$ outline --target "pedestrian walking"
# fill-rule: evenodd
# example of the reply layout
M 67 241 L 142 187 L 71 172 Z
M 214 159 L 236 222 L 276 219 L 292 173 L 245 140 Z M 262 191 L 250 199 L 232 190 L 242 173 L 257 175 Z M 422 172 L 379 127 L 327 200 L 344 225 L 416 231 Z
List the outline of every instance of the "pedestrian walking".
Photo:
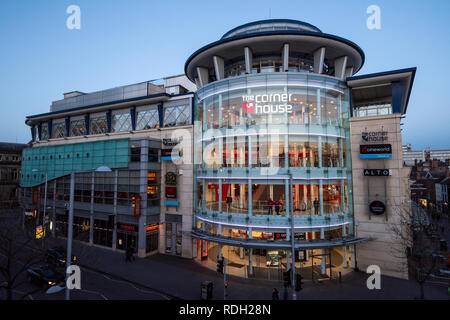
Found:
M 314 214 L 316 215 L 318 214 L 319 206 L 319 202 L 317 198 L 316 198 L 313 203 L 315 212 Z
M 130 248 L 128 247 L 125 251 L 125 258 L 126 260 L 124 261 L 128 262 L 131 262 Z
M 271 215 L 273 214 L 273 207 L 274 203 L 271 198 L 269 198 L 268 203 L 268 214 Z
M 275 203 L 275 207 L 276 215 L 279 215 L 280 211 L 280 208 L 282 204 L 281 201 L 276 201 Z
M 279 293 L 277 289 L 275 288 L 274 287 L 272 294 L 272 300 L 279 300 Z
M 288 292 L 288 288 L 286 286 L 284 289 L 283 299 L 286 300 L 288 300 L 288 294 L 289 296 Z

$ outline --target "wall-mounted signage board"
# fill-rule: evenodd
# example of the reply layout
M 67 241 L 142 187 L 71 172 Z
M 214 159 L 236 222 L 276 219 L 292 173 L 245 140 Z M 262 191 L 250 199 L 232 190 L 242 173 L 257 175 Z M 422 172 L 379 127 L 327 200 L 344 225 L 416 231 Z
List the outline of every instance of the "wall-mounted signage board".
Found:
M 391 176 L 392 174 L 391 170 L 389 169 L 363 169 L 363 172 L 364 176 Z
M 363 159 L 373 159 L 388 158 L 392 158 L 392 148 L 391 144 L 374 144 L 372 145 L 360 145 L 360 158 Z
M 377 201 L 372 201 L 369 205 L 370 212 L 376 215 L 380 215 L 384 213 L 386 209 L 385 205 L 383 202 L 376 200 Z

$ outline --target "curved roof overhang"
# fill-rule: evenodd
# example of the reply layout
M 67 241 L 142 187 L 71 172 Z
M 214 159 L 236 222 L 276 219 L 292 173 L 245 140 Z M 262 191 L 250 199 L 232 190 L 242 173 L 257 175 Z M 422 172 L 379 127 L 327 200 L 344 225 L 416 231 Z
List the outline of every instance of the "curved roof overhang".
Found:
M 290 44 L 290 52 L 307 53 L 312 53 L 322 47 L 326 47 L 325 54 L 325 59 L 332 60 L 344 56 L 348 56 L 347 66 L 354 66 L 354 73 L 360 70 L 364 63 L 365 57 L 364 53 L 360 47 L 349 40 L 332 35 L 323 33 L 301 31 L 283 30 L 260 32 L 250 34 L 246 34 L 228 38 L 225 38 L 207 45 L 194 52 L 187 60 L 185 64 L 185 74 L 192 82 L 196 76 L 195 71 L 197 67 L 213 68 L 212 56 L 216 55 L 226 60 L 232 59 L 244 55 L 243 48 L 250 47 L 254 54 L 260 54 L 269 53 L 280 50 L 285 42 Z
M 292 247 L 291 241 L 281 240 L 274 241 L 258 239 L 246 239 L 232 238 L 220 236 L 215 236 L 199 230 L 194 230 L 189 233 L 194 238 L 227 245 L 248 248 L 258 248 L 287 249 L 291 249 Z M 367 237 L 354 237 L 350 236 L 348 237 L 329 240 L 324 239 L 310 240 L 295 240 L 294 246 L 296 250 L 303 250 L 322 249 L 353 245 L 374 239 Z

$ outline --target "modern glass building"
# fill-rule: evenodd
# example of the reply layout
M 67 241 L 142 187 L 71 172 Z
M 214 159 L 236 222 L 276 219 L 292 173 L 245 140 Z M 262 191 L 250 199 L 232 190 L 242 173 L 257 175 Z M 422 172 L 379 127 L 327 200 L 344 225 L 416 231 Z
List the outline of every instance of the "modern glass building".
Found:
M 242 276 L 280 278 L 283 270 L 289 270 L 292 263 L 291 252 L 294 245 L 296 266 L 307 277 L 325 275 L 330 265 L 347 266 L 352 260 L 352 245 L 368 239 L 355 237 L 353 207 L 349 120 L 351 116 L 349 90 L 344 79 L 354 74 L 363 66 L 364 52 L 351 41 L 325 33 L 307 23 L 291 20 L 264 20 L 243 25 L 228 32 L 219 40 L 198 50 L 188 58 L 185 67 L 186 76 L 197 84 L 194 117 L 194 149 L 195 154 L 194 183 L 194 228 L 192 234 L 198 241 L 198 257 L 214 266 L 216 259 L 225 256 L 229 264 L 229 272 Z

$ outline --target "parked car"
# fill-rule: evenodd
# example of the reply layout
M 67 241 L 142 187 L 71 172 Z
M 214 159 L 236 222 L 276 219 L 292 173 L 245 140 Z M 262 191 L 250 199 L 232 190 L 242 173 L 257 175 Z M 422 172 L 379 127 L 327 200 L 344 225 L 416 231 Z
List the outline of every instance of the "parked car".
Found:
M 37 266 L 31 267 L 27 270 L 27 278 L 30 283 L 33 283 L 43 288 L 48 288 L 55 285 L 60 284 L 65 282 L 65 274 L 57 271 L 50 266 Z
M 66 250 L 62 247 L 53 247 L 55 248 L 51 248 L 47 249 L 46 256 L 46 262 L 54 266 L 59 267 L 65 267 L 66 265 L 66 261 L 67 255 Z M 76 264 L 78 258 L 74 255 L 72 255 L 72 259 L 71 264 Z

